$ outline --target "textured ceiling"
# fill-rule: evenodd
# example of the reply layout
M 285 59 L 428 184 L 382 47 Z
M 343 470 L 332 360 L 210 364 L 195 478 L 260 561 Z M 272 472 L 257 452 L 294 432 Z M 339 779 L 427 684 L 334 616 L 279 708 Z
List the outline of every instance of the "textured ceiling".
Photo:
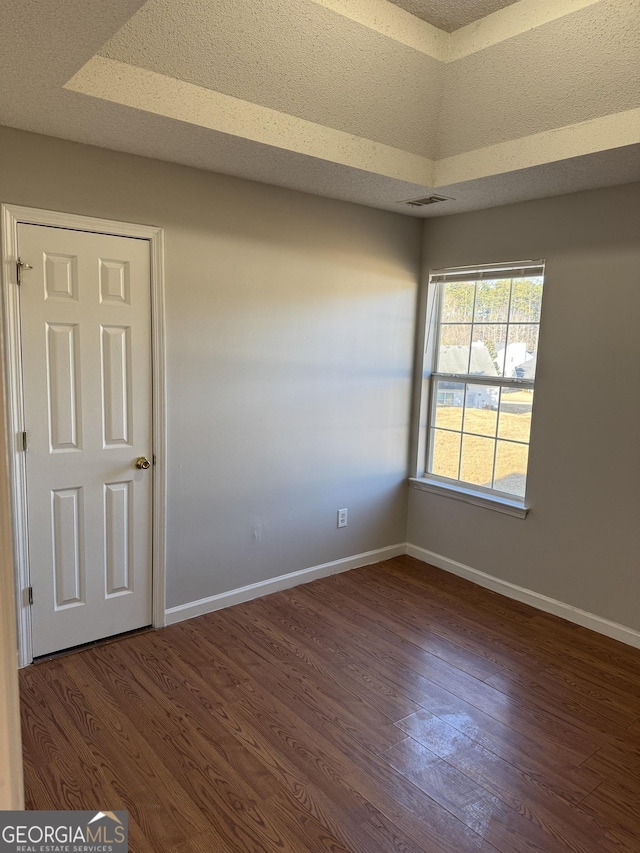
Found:
M 293 13 L 291 0 L 260 0 L 260 15 L 256 15 L 256 0 L 188 0 L 150 0 L 100 52 L 101 56 L 188 82 L 290 115 L 419 154 L 427 155 L 434 148 L 437 129 L 432 121 L 441 93 L 442 63 L 343 17 L 318 4 L 301 2 Z
M 444 97 L 448 108 L 440 116 L 438 155 L 448 156 L 621 112 L 640 106 L 640 6 L 635 2 L 612 0 L 606 4 L 598 4 L 526 32 L 515 39 L 508 39 L 484 51 L 467 56 L 447 65 Z
M 511 5 L 519 0 L 390 0 L 388 1 L 423 20 L 447 32 L 452 32 L 484 17 L 498 10 Z
M 607 13 L 598 3 L 493 45 L 491 50 L 479 51 L 446 64 L 349 20 L 316 3 L 300 3 L 293 12 L 290 0 L 261 0 L 260 15 L 255 14 L 255 0 L 151 0 L 99 51 L 102 57 L 229 96 L 405 151 L 439 159 L 640 107 L 640 15 L 630 15 L 622 32 L 619 21 L 631 8 L 629 0 L 609 0 Z
M 56 4 L 3 0 L 0 48 L 0 124 L 203 168 L 419 216 L 432 216 L 640 179 L 640 0 L 523 0 L 450 36 L 383 0 L 259 0 L 219 0 L 118 0 L 56 0 Z M 434 192 L 455 199 L 423 210 L 400 207 L 399 202 Z

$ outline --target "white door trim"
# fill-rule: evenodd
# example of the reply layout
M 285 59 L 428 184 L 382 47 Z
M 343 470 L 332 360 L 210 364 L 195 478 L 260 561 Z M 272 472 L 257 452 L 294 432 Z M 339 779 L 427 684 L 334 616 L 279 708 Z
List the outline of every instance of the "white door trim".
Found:
M 20 438 L 25 428 L 22 392 L 22 374 L 20 334 L 19 287 L 17 281 L 18 244 L 17 239 L 17 224 L 39 225 L 149 240 L 150 249 L 152 354 L 152 416 L 154 467 L 153 490 L 152 576 L 153 590 L 152 623 L 155 628 L 165 625 L 166 557 L 166 374 L 164 274 L 164 236 L 161 228 L 7 204 L 0 206 L 1 221 L 2 305 L 4 317 L 7 407 L 9 438 L 9 468 L 11 487 L 13 534 L 13 553 L 16 570 L 16 600 L 19 648 L 19 666 L 27 666 L 32 660 L 31 614 L 26 592 L 29 585 L 26 498 L 26 462 Z

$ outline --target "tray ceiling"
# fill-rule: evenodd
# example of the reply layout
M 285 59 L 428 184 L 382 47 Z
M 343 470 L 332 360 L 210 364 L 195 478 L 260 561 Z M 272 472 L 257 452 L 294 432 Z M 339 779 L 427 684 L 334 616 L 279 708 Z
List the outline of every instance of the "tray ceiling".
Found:
M 419 18 L 447 32 L 453 32 L 496 11 L 511 5 L 519 0 L 388 0 L 392 3 Z
M 487 16 L 449 34 L 386 0 L 139 0 L 107 4 L 99 0 L 59 0 L 54 6 L 3 0 L 3 39 L 0 45 L 0 124 L 203 168 L 419 216 L 430 216 L 640 179 L 640 0 L 539 0 L 462 2 L 402 0 L 403 4 L 446 11 L 451 29 L 471 7 Z M 408 208 L 399 202 L 432 193 L 454 199 L 424 208 Z

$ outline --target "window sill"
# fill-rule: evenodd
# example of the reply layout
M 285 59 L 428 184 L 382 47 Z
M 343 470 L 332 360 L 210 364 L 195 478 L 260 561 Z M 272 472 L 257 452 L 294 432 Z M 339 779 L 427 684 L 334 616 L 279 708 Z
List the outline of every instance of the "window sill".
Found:
M 473 489 L 460 486 L 451 486 L 423 478 L 408 478 L 414 489 L 436 494 L 523 519 L 527 516 L 530 509 L 518 501 L 474 491 Z

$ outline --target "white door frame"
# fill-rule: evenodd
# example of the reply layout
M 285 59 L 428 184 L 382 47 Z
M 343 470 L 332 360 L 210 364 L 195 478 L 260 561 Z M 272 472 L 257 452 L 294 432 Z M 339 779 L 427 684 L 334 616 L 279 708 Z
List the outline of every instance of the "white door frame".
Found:
M 31 614 L 28 598 L 29 579 L 27 506 L 26 499 L 26 460 L 21 441 L 22 432 L 27 428 L 24 421 L 20 320 L 20 301 L 18 280 L 18 224 L 39 225 L 148 240 L 150 249 L 151 294 L 152 402 L 152 419 L 154 464 L 152 515 L 152 625 L 161 628 L 165 622 L 166 557 L 166 392 L 165 347 L 164 253 L 163 228 L 127 223 L 2 203 L 0 207 L 2 238 L 1 250 L 2 274 L 2 307 L 4 315 L 7 408 L 9 439 L 9 469 L 11 485 L 13 552 L 16 574 L 16 607 L 18 630 L 18 663 L 22 668 L 33 661 Z

